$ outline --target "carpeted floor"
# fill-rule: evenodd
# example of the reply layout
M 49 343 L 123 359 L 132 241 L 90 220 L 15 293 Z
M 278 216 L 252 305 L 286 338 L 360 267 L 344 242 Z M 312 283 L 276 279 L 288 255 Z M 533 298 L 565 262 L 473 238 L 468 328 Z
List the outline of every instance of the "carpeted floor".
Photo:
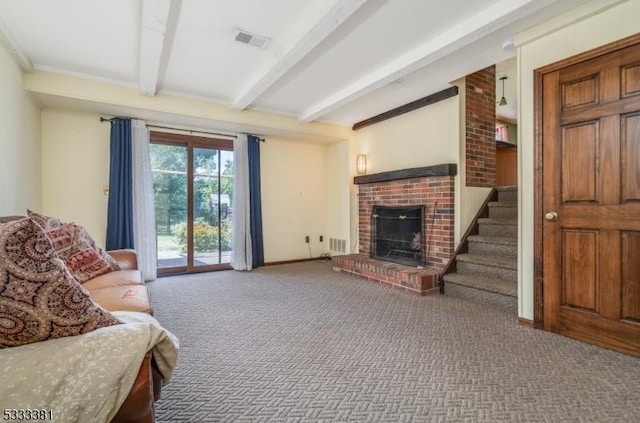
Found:
M 379 422 L 638 422 L 640 418 L 640 360 L 545 332 L 517 326 L 513 312 L 475 304 L 465 299 L 442 296 L 417 297 L 358 278 L 331 271 L 331 264 L 311 262 L 268 267 L 245 273 L 230 271 L 163 278 L 149 284 L 158 320 L 180 338 L 181 349 L 176 373 L 157 403 L 157 422 L 305 422 L 310 421 Z

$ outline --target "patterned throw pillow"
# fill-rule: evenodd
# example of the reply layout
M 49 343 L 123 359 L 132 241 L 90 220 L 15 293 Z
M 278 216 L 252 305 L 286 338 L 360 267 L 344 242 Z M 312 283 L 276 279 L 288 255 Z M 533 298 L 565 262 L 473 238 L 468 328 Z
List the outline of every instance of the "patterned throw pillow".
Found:
M 64 223 L 60 226 L 53 227 L 49 229 L 45 229 L 45 233 L 48 237 L 57 253 L 59 258 L 63 261 L 73 276 L 79 283 L 83 283 L 88 280 L 120 268 L 113 259 L 95 244 L 95 241 L 91 238 L 83 227 L 74 223 Z M 109 261 L 105 259 L 102 254 L 105 254 Z
M 101 327 L 111 326 L 120 323 L 115 317 L 93 302 L 84 288 L 74 280 L 64 264 L 58 257 L 50 241 L 42 228 L 28 217 L 11 223 L 0 224 L 0 349 L 28 344 L 45 340 L 87 333 Z
M 66 257 L 63 261 L 73 276 L 79 283 L 83 283 L 88 280 L 104 274 L 110 272 L 111 269 L 106 261 L 94 250 L 90 248 L 86 248 L 78 250 Z
M 120 268 L 116 261 L 110 255 L 97 245 L 96 241 L 92 238 L 85 228 L 80 225 L 74 224 L 78 229 L 80 235 L 84 240 L 85 244 L 90 248 L 97 252 L 100 257 L 108 264 L 111 270 L 109 271 L 120 270 Z
M 61 259 L 62 259 L 78 282 L 82 283 L 92 278 L 121 268 L 116 261 L 97 244 L 83 226 L 73 223 L 65 223 L 56 218 L 47 216 L 28 210 L 28 215 L 44 229 Z
M 28 216 L 37 223 L 43 228 L 48 229 L 61 226 L 63 223 L 62 221 L 54 217 L 46 216 L 28 209 L 27 210 Z

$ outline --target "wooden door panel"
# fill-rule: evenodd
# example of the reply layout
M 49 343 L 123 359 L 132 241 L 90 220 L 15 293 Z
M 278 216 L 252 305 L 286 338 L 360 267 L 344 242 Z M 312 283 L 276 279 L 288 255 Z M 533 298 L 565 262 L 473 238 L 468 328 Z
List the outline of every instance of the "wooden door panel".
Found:
M 615 350 L 636 356 L 640 350 L 640 338 L 638 334 L 640 326 L 603 319 L 599 315 L 586 313 L 576 313 L 572 310 L 565 308 L 561 308 L 558 317 L 558 324 L 557 328 L 554 332 L 607 348 Z
M 562 203 L 588 201 L 597 202 L 596 191 L 597 157 L 599 148 L 598 139 L 599 130 L 597 121 L 570 127 L 563 128 L 561 138 L 561 152 L 562 156 L 561 167 Z
M 599 75 L 595 74 L 576 80 L 566 82 L 562 84 L 562 109 L 565 110 L 585 106 L 594 105 L 599 103 Z
M 556 282 L 562 278 L 561 267 L 561 238 L 560 227 L 549 222 L 543 221 L 542 230 L 542 238 L 545 244 L 542 249 L 544 278 L 542 280 L 544 319 L 542 323 L 545 330 L 560 332 L 560 308 L 561 288 L 560 284 Z M 559 131 L 559 125 L 557 118 L 560 114 L 561 105 L 558 100 L 561 95 L 559 79 L 559 72 L 550 72 L 542 75 L 542 99 L 540 103 L 544 104 L 542 126 L 543 140 L 553 139 Z M 556 182 L 557 174 L 550 172 L 541 172 L 542 186 L 542 213 L 555 210 L 561 199 L 561 185 Z M 541 150 L 542 160 L 545 168 L 558 169 L 561 165 L 561 152 L 559 143 L 548 143 Z M 538 169 L 543 170 L 543 165 L 539 162 Z
M 621 120 L 621 139 L 622 155 L 621 162 L 622 170 L 621 174 L 622 180 L 622 201 L 640 201 L 640 113 L 623 116 Z
M 620 191 L 621 181 L 620 170 L 621 150 L 619 138 L 620 130 L 620 121 L 618 115 L 613 115 L 600 118 L 600 146 L 598 162 L 598 171 L 597 180 L 601 186 L 599 190 L 599 204 L 604 205 L 615 205 L 617 210 L 620 200 Z
M 562 230 L 562 263 L 563 269 L 561 306 L 581 309 L 597 313 L 599 312 L 598 295 L 598 262 L 597 258 L 598 244 L 598 232 L 585 230 L 566 229 Z
M 615 115 L 637 112 L 638 97 L 628 97 L 613 103 L 606 103 L 588 107 L 571 109 L 563 112 L 559 122 L 563 125 L 570 125 L 586 121 L 596 120 L 604 116 Z
M 640 323 L 640 232 L 635 232 L 623 231 L 622 236 L 622 299 L 621 318 L 631 322 Z
M 637 62 L 625 65 L 620 68 L 621 74 L 621 86 L 622 96 L 625 97 L 637 95 L 640 95 L 640 62 Z
M 595 210 L 591 207 L 591 203 L 570 203 L 564 206 L 555 207 L 555 209 L 550 205 L 548 210 L 557 210 L 562 220 L 561 225 L 555 225 L 569 228 L 604 229 L 631 230 L 630 231 L 636 230 L 640 224 L 640 213 L 637 202 L 629 202 L 622 205 L 601 205 Z M 545 226 L 553 226 L 553 223 L 545 223 Z
M 640 357 L 640 59 L 640 43 L 564 67 L 559 67 L 542 74 L 541 107 L 541 157 L 542 212 L 557 212 L 557 219 L 542 220 L 542 273 L 544 328 L 549 330 Z
M 598 288 L 599 314 L 603 321 L 620 322 L 620 308 L 621 264 L 622 256 L 620 232 L 617 227 L 613 229 L 603 229 L 599 230 L 599 247 L 597 260 L 599 269 L 598 280 Z
M 581 80 L 598 74 L 603 70 L 632 68 L 640 64 L 638 52 L 638 44 L 629 46 L 616 51 L 615 54 L 606 54 L 583 61 L 558 69 L 560 73 L 560 83 L 563 84 L 568 82 Z M 636 79 L 638 75 L 633 73 L 638 70 L 633 69 L 628 75 L 631 79 L 630 81 L 633 86 L 637 83 Z

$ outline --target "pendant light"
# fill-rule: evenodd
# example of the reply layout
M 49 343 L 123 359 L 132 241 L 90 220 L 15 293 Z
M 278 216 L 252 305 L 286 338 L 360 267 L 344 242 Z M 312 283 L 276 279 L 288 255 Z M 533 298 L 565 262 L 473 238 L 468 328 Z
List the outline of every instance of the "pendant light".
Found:
M 503 106 L 507 105 L 507 101 L 504 95 L 504 85 L 505 81 L 507 78 L 507 76 L 504 76 L 499 79 L 502 81 L 502 96 L 498 104 L 501 106 Z

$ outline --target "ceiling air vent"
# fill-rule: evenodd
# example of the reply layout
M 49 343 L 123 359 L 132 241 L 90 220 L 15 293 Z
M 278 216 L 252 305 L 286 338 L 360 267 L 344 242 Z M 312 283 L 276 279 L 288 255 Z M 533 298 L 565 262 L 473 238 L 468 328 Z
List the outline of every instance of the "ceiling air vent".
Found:
M 266 37 L 260 36 L 237 28 L 234 32 L 234 39 L 239 42 L 263 49 L 266 46 L 270 39 Z

